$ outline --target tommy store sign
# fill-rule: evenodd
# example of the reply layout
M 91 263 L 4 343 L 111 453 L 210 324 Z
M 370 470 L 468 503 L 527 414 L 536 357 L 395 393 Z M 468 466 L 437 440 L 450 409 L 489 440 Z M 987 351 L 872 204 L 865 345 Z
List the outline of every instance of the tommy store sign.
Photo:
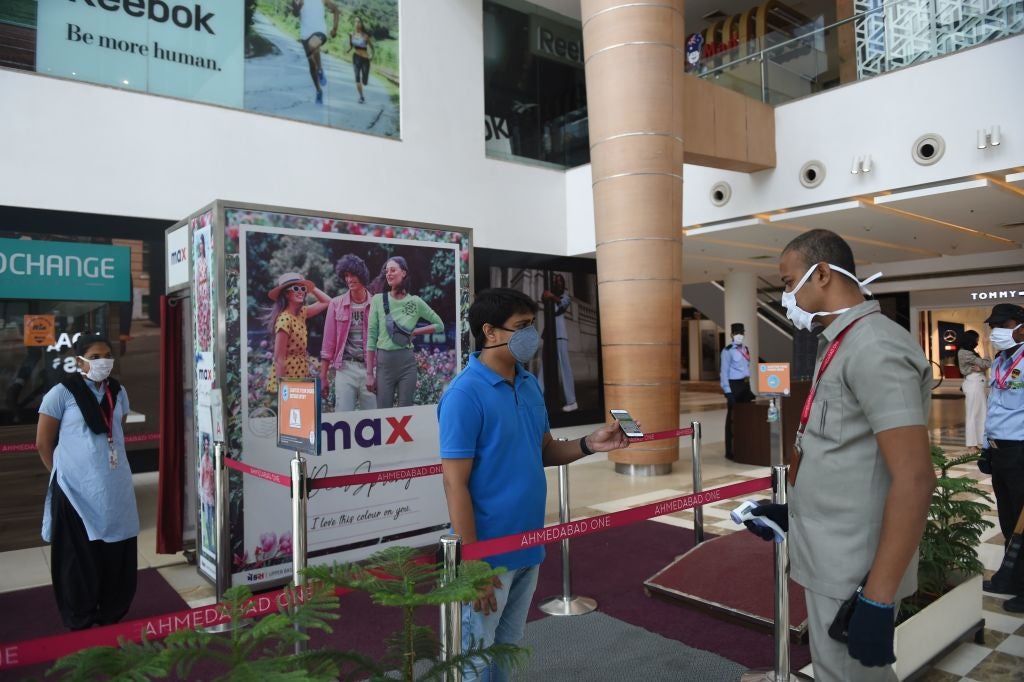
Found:
M 1015 287 L 1007 289 L 991 289 L 972 291 L 970 293 L 971 300 L 978 301 L 1005 300 L 1019 298 L 1024 298 L 1024 287 Z

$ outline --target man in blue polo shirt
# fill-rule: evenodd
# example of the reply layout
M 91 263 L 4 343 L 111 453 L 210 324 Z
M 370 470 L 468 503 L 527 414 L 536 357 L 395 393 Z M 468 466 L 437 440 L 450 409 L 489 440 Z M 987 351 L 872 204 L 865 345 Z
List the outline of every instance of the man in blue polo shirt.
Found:
M 543 395 L 536 378 L 522 366 L 536 354 L 540 338 L 535 326 L 536 303 L 522 292 L 501 287 L 480 292 L 468 312 L 469 325 L 480 350 L 471 356 L 468 366 L 451 382 L 438 407 L 444 486 L 452 528 L 466 544 L 544 527 L 546 490 L 544 467 L 569 463 L 589 454 L 625 448 L 630 443 L 615 423 L 609 424 L 578 440 L 562 441 L 552 439 Z M 480 592 L 472 604 L 462 605 L 463 650 L 498 643 L 516 644 L 521 640 L 544 551 L 542 545 L 486 558 L 493 567 L 504 567 L 508 571 Z M 476 668 L 469 666 L 463 671 L 463 682 L 478 680 L 493 682 L 508 680 L 508 671 L 481 663 Z

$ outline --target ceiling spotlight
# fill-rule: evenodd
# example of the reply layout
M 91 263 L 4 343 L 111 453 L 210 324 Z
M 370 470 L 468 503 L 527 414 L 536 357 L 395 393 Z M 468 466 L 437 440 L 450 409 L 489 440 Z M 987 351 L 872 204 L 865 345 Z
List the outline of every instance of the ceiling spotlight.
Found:
M 850 171 L 853 175 L 870 173 L 872 169 L 871 155 L 866 155 L 862 157 L 855 157 Z
M 990 128 L 978 130 L 977 145 L 977 149 L 984 149 L 988 147 L 995 147 L 1001 145 L 1001 130 L 999 125 L 995 125 Z

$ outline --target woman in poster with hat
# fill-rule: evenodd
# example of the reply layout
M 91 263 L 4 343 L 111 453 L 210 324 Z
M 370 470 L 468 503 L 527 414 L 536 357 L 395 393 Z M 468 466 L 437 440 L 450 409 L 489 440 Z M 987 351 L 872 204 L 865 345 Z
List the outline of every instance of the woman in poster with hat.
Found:
M 285 273 L 278 278 L 277 286 L 267 294 L 274 304 L 265 318 L 268 330 L 274 337 L 273 368 L 267 386 L 268 392 L 277 393 L 278 379 L 284 377 L 307 377 L 311 375 L 309 364 L 307 319 L 323 313 L 330 302 L 330 297 L 298 273 Z M 311 293 L 318 301 L 311 305 L 306 305 L 307 298 Z

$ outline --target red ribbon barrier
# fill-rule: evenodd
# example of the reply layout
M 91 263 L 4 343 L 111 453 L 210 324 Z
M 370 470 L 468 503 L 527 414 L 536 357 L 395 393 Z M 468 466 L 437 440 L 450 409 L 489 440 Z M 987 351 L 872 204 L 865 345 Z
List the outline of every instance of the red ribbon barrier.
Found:
M 291 486 L 291 480 L 290 476 L 279 474 L 252 466 L 235 459 L 225 457 L 224 462 L 226 467 L 247 474 L 287 487 Z
M 333 488 L 354 485 L 397 481 L 420 477 L 437 475 L 442 473 L 442 464 L 394 470 L 328 477 L 317 479 L 310 479 L 308 483 L 310 489 L 316 489 Z
M 116 647 L 121 637 L 139 643 L 144 635 L 150 640 L 161 639 L 179 630 L 209 627 L 230 621 L 228 617 L 222 614 L 218 604 L 212 604 L 207 606 L 91 629 L 12 643 L 0 644 L 0 671 L 25 666 L 43 663 L 70 655 L 84 648 L 100 646 Z M 244 617 L 248 619 L 278 612 L 284 589 L 253 596 L 247 603 L 248 607 Z M 334 594 L 343 595 L 353 591 L 346 588 L 336 588 Z M 301 600 L 313 586 L 308 586 L 302 590 L 297 590 Z
M 684 428 L 666 431 L 650 433 L 645 433 L 643 437 L 637 438 L 629 438 L 630 442 L 643 442 L 666 439 L 693 436 L 694 432 L 693 426 Z
M 511 535 L 481 541 L 462 546 L 462 556 L 464 560 L 473 560 L 555 542 L 629 524 L 715 502 L 762 490 L 771 486 L 770 476 L 668 499 L 622 511 L 606 514 Z
M 442 473 L 442 464 L 431 465 L 411 468 L 328 477 L 317 479 L 308 479 L 308 489 L 321 489 L 404 480 L 414 478 L 437 475 Z M 225 465 L 229 468 L 287 487 L 291 485 L 290 476 L 285 475 L 258 468 L 235 459 L 225 458 Z
M 36 444 L 33 442 L 23 442 L 19 443 L 0 444 L 0 454 L 20 452 L 32 452 L 36 451 Z M 159 432 L 124 435 L 124 443 L 130 443 L 158 441 L 160 437 Z

